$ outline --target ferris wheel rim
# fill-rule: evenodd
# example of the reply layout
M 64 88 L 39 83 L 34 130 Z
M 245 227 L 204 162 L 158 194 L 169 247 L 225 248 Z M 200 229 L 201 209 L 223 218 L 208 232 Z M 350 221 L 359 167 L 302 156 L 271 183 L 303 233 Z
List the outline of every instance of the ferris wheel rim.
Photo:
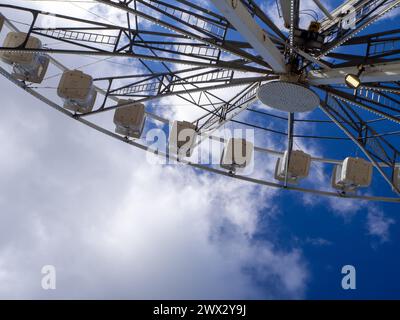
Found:
M 287 186 L 267 180 L 257 179 L 237 174 L 232 174 L 226 171 L 191 162 L 184 159 L 179 159 L 179 162 L 192 167 L 203 170 L 203 171 L 215 173 L 219 175 L 253 183 L 259 185 L 271 187 L 276 189 L 302 192 L 310 194 L 321 195 L 329 197 L 338 198 L 358 200 L 375 201 L 396 203 L 400 203 L 400 198 L 351 194 L 342 194 L 339 192 L 326 191 L 315 189 L 304 188 L 292 186 Z M 77 121 L 91 128 L 115 139 L 147 152 L 151 153 L 164 158 L 169 158 L 174 160 L 178 160 L 177 156 L 155 150 L 151 150 L 148 146 L 138 143 L 133 140 L 122 137 L 87 120 L 74 117 L 72 113 L 69 112 L 53 101 L 50 100 L 34 90 L 23 85 L 20 81 L 16 79 L 2 67 L 0 67 L 0 74 L 22 89 L 41 101 L 47 104 L 52 108 Z M 272 151 L 280 154 L 282 153 L 278 151 Z

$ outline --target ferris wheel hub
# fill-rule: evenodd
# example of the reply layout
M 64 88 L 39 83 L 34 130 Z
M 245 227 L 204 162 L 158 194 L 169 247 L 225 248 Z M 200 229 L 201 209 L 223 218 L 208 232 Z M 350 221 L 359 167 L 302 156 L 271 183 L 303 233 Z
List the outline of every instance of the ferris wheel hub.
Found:
M 258 99 L 266 106 L 282 111 L 294 113 L 301 112 L 308 112 L 313 110 L 319 106 L 320 101 L 318 96 L 310 89 L 298 83 L 291 82 L 280 80 L 273 81 L 263 84 L 259 89 L 257 95 Z

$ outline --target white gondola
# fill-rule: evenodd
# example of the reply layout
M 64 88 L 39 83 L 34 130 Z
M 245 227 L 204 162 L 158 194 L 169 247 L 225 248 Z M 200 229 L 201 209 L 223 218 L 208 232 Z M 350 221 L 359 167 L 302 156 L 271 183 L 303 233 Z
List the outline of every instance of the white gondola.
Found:
M 62 76 L 59 84 L 57 92 L 58 96 L 64 100 L 64 108 L 76 112 L 84 113 L 92 111 L 94 104 L 96 99 L 97 93 L 93 84 L 93 80 L 91 76 L 84 73 L 78 70 L 72 70 L 70 71 L 65 71 Z
M 169 139 L 169 144 L 170 152 L 174 154 L 178 154 L 180 156 L 184 156 L 189 157 L 192 155 L 197 137 L 196 126 L 190 122 L 184 121 L 174 121 L 170 132 Z
M 1 61 L 13 66 L 13 76 L 20 80 L 35 83 L 41 83 L 47 71 L 50 59 L 47 55 L 39 52 L 21 52 L 5 51 L 0 54 Z M 7 34 L 2 47 L 17 48 L 24 44 L 28 34 L 21 32 L 11 32 Z M 24 48 L 31 49 L 42 49 L 42 43 L 37 37 L 30 36 Z
M 254 148 L 254 144 L 244 139 L 236 138 L 230 138 L 222 153 L 220 165 L 223 168 L 233 172 L 237 169 L 241 169 L 247 167 L 251 163 L 253 156 Z
M 342 163 L 335 166 L 333 171 L 332 178 L 332 187 L 336 189 L 340 190 L 344 192 L 352 192 L 361 187 L 367 187 L 371 184 L 372 178 L 373 167 L 371 163 L 361 158 L 357 158 L 347 157 Z
M 116 109 L 113 122 L 116 126 L 115 132 L 124 136 L 131 137 L 137 139 L 141 137 L 143 130 L 145 122 L 146 117 L 144 104 L 137 103 L 133 102 L 129 103 L 129 101 L 125 100 L 120 100 L 119 104 L 124 106 Z
M 308 177 L 311 163 L 311 156 L 308 154 L 300 150 L 293 150 L 290 154 L 287 170 L 288 174 L 286 180 L 286 165 L 289 152 L 286 150 L 282 158 L 278 158 L 275 169 L 275 179 L 281 181 L 286 181 L 290 183 L 296 184 L 301 179 Z

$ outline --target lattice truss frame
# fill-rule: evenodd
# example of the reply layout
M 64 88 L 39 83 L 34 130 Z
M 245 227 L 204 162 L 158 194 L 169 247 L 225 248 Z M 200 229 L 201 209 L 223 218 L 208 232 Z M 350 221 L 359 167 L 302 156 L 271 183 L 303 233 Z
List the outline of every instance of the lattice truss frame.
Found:
M 215 140 L 224 141 L 219 137 L 212 136 L 213 132 L 228 122 L 282 137 L 287 141 L 286 151 L 291 152 L 294 139 L 304 139 L 337 141 L 339 145 L 345 140 L 353 142 L 370 162 L 394 192 L 393 196 L 373 196 L 362 194 L 348 194 L 289 185 L 287 181 L 279 183 L 236 174 L 235 178 L 276 187 L 339 197 L 400 202 L 398 195 L 399 189 L 394 183 L 395 171 L 399 164 L 400 151 L 398 142 L 399 130 L 380 131 L 375 124 L 388 123 L 388 127 L 400 125 L 400 28 L 376 32 L 361 32 L 398 7 L 400 0 L 348 0 L 330 13 L 318 0 L 314 1 L 326 15 L 319 20 L 321 34 L 325 40 L 317 51 L 297 46 L 294 40 L 294 30 L 299 28 L 300 12 L 299 0 L 281 0 L 280 13 L 288 31 L 282 30 L 267 13 L 252 0 L 211 1 L 218 9 L 210 9 L 194 1 L 178 0 L 92 0 L 98 4 L 117 11 L 125 18 L 115 23 L 52 13 L 8 4 L 0 4 L 0 11 L 8 30 L 19 30 L 9 13 L 16 12 L 30 18 L 25 21 L 26 41 L 17 48 L 0 47 L 0 52 L 39 52 L 51 56 L 51 63 L 61 70 L 66 70 L 59 57 L 67 55 L 84 55 L 105 59 L 114 58 L 133 59 L 141 65 L 140 72 L 103 76 L 94 79 L 96 89 L 102 96 L 92 111 L 78 114 L 67 111 L 41 91 L 40 86 L 15 79 L 5 67 L 1 66 L 1 74 L 23 89 L 72 118 L 113 137 L 143 149 L 151 151 L 144 143 L 119 136 L 90 120 L 96 116 L 119 108 L 119 99 L 132 99 L 137 102 L 148 103 L 170 97 L 178 97 L 190 106 L 203 110 L 205 114 L 193 121 L 199 134 Z M 259 87 L 268 81 L 279 79 L 294 59 L 305 80 L 306 85 L 321 97 L 320 111 L 327 116 L 324 120 L 296 117 L 293 113 L 285 116 L 253 107 Z M 322 126 L 327 123 L 336 127 L 335 134 L 325 135 L 296 133 L 295 127 L 299 124 Z M 237 117 L 242 113 L 253 113 L 265 118 L 265 123 L 272 121 L 286 122 L 286 130 L 274 129 L 265 125 L 250 123 Z M 354 91 L 343 85 L 344 74 L 355 73 L 361 64 L 364 68 L 362 85 Z M 30 49 L 25 46 L 30 35 L 50 42 L 40 49 Z M 233 175 L 214 167 L 182 160 L 189 165 L 224 175 Z M 247 25 L 234 12 L 241 5 L 252 19 Z M 255 151 L 282 157 L 284 150 L 271 150 L 256 145 Z M 164 124 L 173 120 L 164 118 L 155 112 L 147 112 L 151 118 Z M 313 161 L 337 165 L 340 160 L 313 157 Z M 55 27 L 43 27 L 41 20 L 49 17 L 57 22 Z M 345 28 L 343 23 L 350 9 L 353 28 Z M 234 87 L 229 96 L 220 93 Z M 253 35 L 260 31 L 261 40 Z

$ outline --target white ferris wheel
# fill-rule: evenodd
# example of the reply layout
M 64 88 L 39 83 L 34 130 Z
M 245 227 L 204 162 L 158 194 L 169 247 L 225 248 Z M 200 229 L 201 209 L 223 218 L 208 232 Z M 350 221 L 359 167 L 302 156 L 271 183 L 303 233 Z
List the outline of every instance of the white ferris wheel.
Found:
M 93 0 L 47 1 L 49 8 L 54 3 L 76 6 L 84 11 L 84 16 L 71 11 L 60 12 L 44 11 L 34 5 L 35 0 L 7 1 L 0 0 L 0 74 L 42 103 L 99 132 L 127 144 L 199 169 L 237 179 L 272 187 L 334 197 L 394 202 L 400 202 L 400 30 L 396 16 L 400 0 L 346 0 L 331 11 L 323 1 L 312 0 L 315 9 L 305 8 L 301 0 L 256 1 L 250 0 Z M 220 144 L 223 150 L 217 163 L 203 163 L 192 155 L 204 143 L 210 140 Z M 267 137 L 274 141 L 273 147 L 263 144 L 264 139 L 226 138 L 216 133 L 227 124 L 231 128 L 253 129 L 257 137 Z M 180 103 L 189 110 L 197 110 L 196 117 L 189 119 L 175 119 L 166 115 L 167 102 Z M 274 162 L 272 175 L 242 174 L 247 165 L 258 159 Z M 166 150 L 155 149 L 144 137 L 155 128 L 165 131 L 168 137 Z M 313 183 L 312 173 L 317 164 L 330 174 L 322 183 Z M 322 146 L 323 155 L 310 154 L 305 146 L 316 143 Z M 382 25 L 383 18 L 390 22 Z

